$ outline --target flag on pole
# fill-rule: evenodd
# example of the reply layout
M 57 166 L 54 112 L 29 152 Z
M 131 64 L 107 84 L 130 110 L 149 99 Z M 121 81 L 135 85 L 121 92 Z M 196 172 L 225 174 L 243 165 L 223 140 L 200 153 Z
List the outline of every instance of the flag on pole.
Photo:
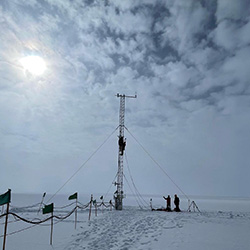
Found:
M 43 209 L 43 214 L 52 213 L 54 208 L 54 203 L 50 203 L 52 204 L 46 205 L 45 206 Z
M 77 199 L 77 192 L 75 193 L 74 194 L 69 196 L 68 199 L 69 200 Z
M 10 203 L 11 197 L 11 192 L 10 188 L 7 192 L 1 195 L 0 196 L 0 206 L 4 205 L 5 204 Z

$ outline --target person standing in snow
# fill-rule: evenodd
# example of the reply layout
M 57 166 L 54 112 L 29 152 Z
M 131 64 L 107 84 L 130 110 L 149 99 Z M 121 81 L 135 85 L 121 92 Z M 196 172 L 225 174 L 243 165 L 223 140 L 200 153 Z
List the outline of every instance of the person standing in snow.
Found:
M 176 193 L 175 196 L 174 203 L 176 207 L 175 207 L 174 211 L 179 212 L 181 211 L 179 207 L 180 201 L 179 197 L 178 197 Z
M 171 211 L 171 198 L 169 194 L 167 198 L 164 196 L 162 197 L 166 200 L 167 204 L 166 211 Z

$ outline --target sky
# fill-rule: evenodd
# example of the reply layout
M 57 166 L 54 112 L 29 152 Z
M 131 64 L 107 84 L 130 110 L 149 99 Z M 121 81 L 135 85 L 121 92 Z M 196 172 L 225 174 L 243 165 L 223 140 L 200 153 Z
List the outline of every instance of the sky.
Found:
M 250 2 L 246 0 L 124 0 L 101 1 L 93 0 L 0 0 L 0 149 L 0 193 L 4 192 L 10 187 L 14 193 L 55 193 L 74 173 L 78 172 L 62 189 L 59 193 L 113 193 L 116 188 L 112 183 L 117 173 L 118 149 L 119 99 L 116 94 L 137 95 L 137 99 L 126 99 L 125 135 L 127 139 L 126 156 L 124 160 L 124 192 L 131 195 L 132 179 L 141 194 L 164 195 L 183 192 L 188 195 L 223 196 L 249 197 L 250 155 Z M 43 74 L 35 75 L 22 67 L 21 59 L 28 56 L 39 56 L 46 62 L 46 68 Z M 151 159 L 149 155 L 159 164 L 164 171 Z

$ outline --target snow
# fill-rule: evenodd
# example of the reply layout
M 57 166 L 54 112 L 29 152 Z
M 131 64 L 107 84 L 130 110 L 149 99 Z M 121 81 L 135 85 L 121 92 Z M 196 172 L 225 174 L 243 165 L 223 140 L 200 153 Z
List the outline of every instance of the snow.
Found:
M 64 221 L 60 221 L 54 220 L 53 237 L 53 245 L 49 246 L 50 236 L 50 221 L 38 226 L 34 226 L 18 221 L 17 223 L 11 215 L 9 219 L 8 233 L 32 226 L 27 230 L 8 236 L 7 239 L 6 250 L 29 250 L 33 249 L 40 250 L 54 249 L 67 250 L 89 249 L 116 250 L 128 250 L 167 249 L 174 250 L 178 249 L 193 250 L 204 249 L 233 250 L 237 249 L 244 250 L 248 250 L 250 245 L 250 199 L 227 199 L 221 200 L 203 199 L 195 200 L 202 213 L 185 211 L 187 203 L 182 198 L 181 203 L 182 213 L 141 210 L 133 204 L 133 200 L 129 198 L 124 200 L 125 205 L 122 211 L 109 210 L 109 209 L 98 210 L 98 215 L 95 217 L 95 210 L 92 210 L 91 221 L 88 220 L 89 210 L 78 211 L 77 230 L 74 229 L 74 214 Z M 14 206 L 23 207 L 32 204 L 39 203 L 42 197 L 35 195 L 13 195 L 12 202 L 12 211 L 25 218 L 30 219 L 48 217 L 37 213 L 39 205 L 28 208 L 15 208 L 13 211 Z M 55 203 L 56 207 L 71 203 L 68 201 L 66 196 L 56 196 Z M 55 215 L 64 215 L 74 207 L 74 203 L 71 206 L 62 210 L 56 208 Z M 159 205 L 164 206 L 165 202 L 161 197 L 153 198 L 153 204 L 156 208 Z M 89 196 L 81 196 L 80 201 L 85 204 L 89 201 Z M 3 234 L 4 226 L 4 217 L 0 221 L 1 235 Z M 0 247 L 2 247 L 3 238 L 0 238 Z

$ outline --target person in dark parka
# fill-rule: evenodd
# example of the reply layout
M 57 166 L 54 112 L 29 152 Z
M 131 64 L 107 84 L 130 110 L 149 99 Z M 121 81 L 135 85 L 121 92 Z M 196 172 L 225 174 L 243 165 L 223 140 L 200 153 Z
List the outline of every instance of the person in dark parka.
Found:
M 123 155 L 125 149 L 126 143 L 126 138 L 124 141 L 124 137 L 121 136 L 118 141 L 120 155 Z
M 166 211 L 170 212 L 171 210 L 172 212 L 171 207 L 171 198 L 169 194 L 167 198 L 164 196 L 162 197 L 166 200 L 167 204 Z
M 175 207 L 174 211 L 179 212 L 181 211 L 179 207 L 180 201 L 179 197 L 178 197 L 176 193 L 175 196 L 174 201 Z

